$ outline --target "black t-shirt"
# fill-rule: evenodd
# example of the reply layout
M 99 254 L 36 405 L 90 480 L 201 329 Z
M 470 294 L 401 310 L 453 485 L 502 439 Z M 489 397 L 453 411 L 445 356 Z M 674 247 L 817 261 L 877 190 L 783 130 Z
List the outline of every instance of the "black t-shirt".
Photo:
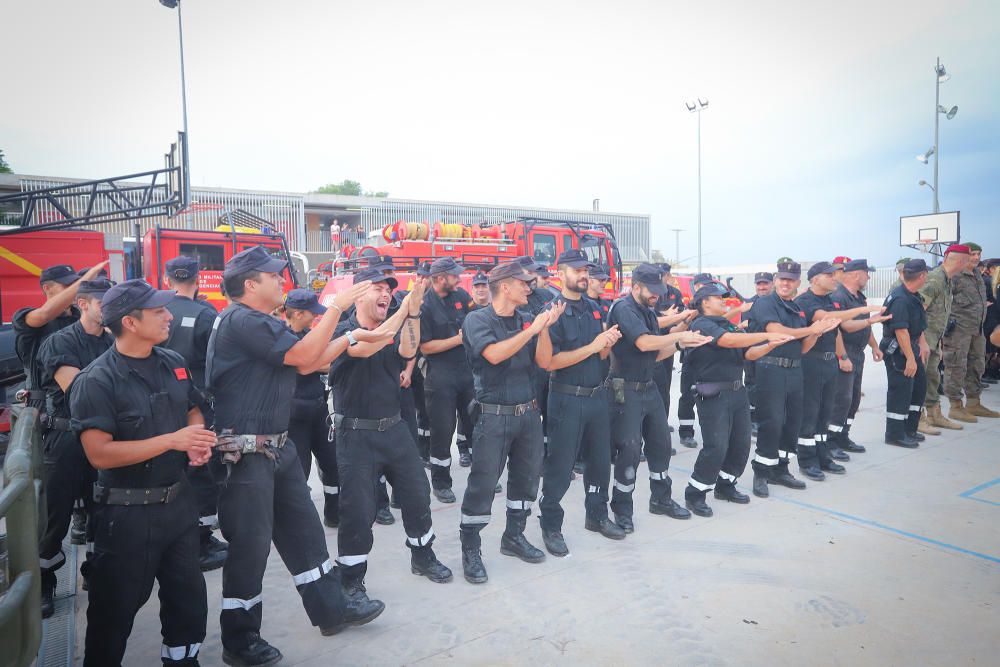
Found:
M 398 353 L 399 339 L 398 333 L 393 342 L 367 358 L 351 357 L 347 351 L 340 355 L 331 366 L 329 381 L 333 389 L 335 413 L 353 418 L 378 419 L 395 416 L 400 413 L 400 374 L 408 362 Z M 361 327 L 355 315 L 338 324 L 334 338 L 345 335 L 350 331 Z
M 891 319 L 882 323 L 883 329 L 883 339 L 895 339 L 894 331 L 900 329 L 908 329 L 912 346 L 915 351 L 918 347 L 918 339 L 927 327 L 926 313 L 923 306 L 923 300 L 919 293 L 910 292 L 902 283 L 891 290 L 884 303 L 886 309 L 885 314 L 892 315 Z
M 325 389 L 320 372 L 306 374 L 296 374 L 296 382 L 294 394 L 294 398 L 305 400 L 325 399 Z M 311 330 L 307 328 L 301 331 L 292 333 L 300 340 Z
M 808 326 L 805 312 L 793 301 L 787 301 L 781 298 L 776 291 L 771 294 L 757 299 L 750 311 L 750 319 L 752 331 L 757 333 L 766 332 L 766 325 L 773 322 L 789 328 L 803 328 Z M 802 344 L 794 341 L 774 348 L 765 356 L 792 359 L 801 359 L 802 353 Z
M 553 355 L 563 352 L 575 350 L 590 344 L 603 330 L 600 306 L 586 297 L 573 301 L 560 296 L 553 303 L 566 302 L 567 306 L 563 314 L 549 329 Z M 603 383 L 606 377 L 605 363 L 598 354 L 593 354 L 571 366 L 554 371 L 550 376 L 553 381 L 563 384 L 590 387 L 595 387 Z
M 202 399 L 182 358 L 172 351 L 154 347 L 151 356 L 144 360 L 123 356 L 112 346 L 79 374 L 71 385 L 70 408 L 74 430 L 80 433 L 89 429 L 97 429 L 111 434 L 115 441 L 139 441 L 179 430 L 187 426 L 188 412 L 194 407 L 200 407 Z M 147 488 L 167 486 L 184 479 L 188 466 L 187 453 L 170 450 L 142 463 L 99 471 L 99 481 L 103 486 L 123 488 Z
M 469 311 L 471 297 L 461 288 L 442 298 L 431 288 L 425 294 L 421 312 L 420 324 L 421 344 L 436 340 L 441 340 L 453 337 L 459 332 Z M 429 364 L 446 364 L 468 368 L 468 364 L 463 347 L 459 345 L 440 353 L 424 355 Z
M 732 333 L 736 335 L 743 335 L 739 328 L 724 317 L 699 315 L 692 321 L 690 330 L 713 338 L 710 343 L 688 350 L 685 356 L 685 371 L 689 372 L 694 382 L 733 382 L 742 379 L 745 348 L 725 348 L 718 345 L 719 340 L 725 333 Z
M 46 393 L 50 402 L 50 416 L 65 418 L 70 416 L 67 398 L 55 378 L 56 372 L 62 367 L 68 366 L 82 370 L 103 353 L 113 344 L 113 337 L 105 332 L 98 336 L 89 335 L 79 321 L 45 338 L 38 352 L 37 361 L 40 372 L 41 387 Z
M 556 296 L 551 290 L 547 288 L 534 288 L 528 296 L 528 302 L 525 308 L 532 316 L 535 316 L 543 310 Z
M 615 301 L 611 306 L 607 322 L 609 328 L 617 324 L 622 336 L 612 349 L 610 375 L 632 382 L 648 382 L 653 378 L 654 368 L 658 351 L 641 352 L 636 346 L 637 339 L 643 335 L 659 335 L 659 329 L 656 315 L 652 309 L 638 303 L 630 293 Z
M 832 293 L 831 297 L 835 309 L 843 311 L 867 305 L 867 297 L 860 291 L 855 295 L 842 285 L 838 285 L 837 289 Z M 870 327 L 866 327 L 856 332 L 841 331 L 842 338 L 846 349 L 855 353 L 864 349 L 868 342 L 870 334 Z M 862 314 L 852 319 L 856 320 L 868 320 L 868 315 Z
M 194 375 L 194 381 L 202 388 L 205 383 L 205 369 L 207 348 L 213 329 L 214 322 L 218 314 L 214 307 L 205 301 L 191 299 L 178 295 L 166 306 L 173 316 L 168 339 L 161 346 L 173 350 L 182 356 L 187 362 Z
M 682 310 L 685 308 L 682 293 L 675 287 L 671 285 L 666 285 L 667 293 L 659 297 L 656 306 L 656 311 L 661 314 L 672 307 L 676 307 Z
M 27 314 L 36 308 L 29 307 L 23 308 L 13 314 L 12 324 L 15 335 L 15 352 L 23 364 L 26 372 L 26 386 L 30 389 L 41 389 L 40 366 L 35 363 L 40 348 L 46 337 L 78 321 L 80 317 L 80 311 L 73 305 L 69 312 L 61 314 L 53 320 L 41 327 L 36 328 L 29 325 L 26 320 Z
M 805 315 L 807 323 L 812 323 L 815 313 L 820 310 L 830 313 L 837 311 L 839 307 L 834 302 L 830 294 L 819 296 L 810 289 L 799 296 L 794 302 Z M 835 352 L 838 327 L 819 337 L 809 352 L 818 354 Z
M 283 321 L 239 303 L 233 303 L 220 314 L 209 342 L 206 366 L 207 385 L 214 400 L 216 432 L 228 428 L 241 435 L 264 435 L 281 433 L 288 430 L 291 405 L 297 373 L 294 367 L 284 365 L 284 356 L 299 340 Z
M 477 400 L 482 403 L 508 405 L 527 403 L 535 398 L 533 370 L 537 368 L 534 359 L 537 337 L 534 337 L 510 358 L 496 365 L 491 364 L 481 354 L 490 345 L 512 337 L 530 326 L 530 322 L 522 312 L 517 311 L 511 316 L 501 317 L 491 305 L 470 313 L 466 318 L 463 328 L 463 345 L 473 372 Z

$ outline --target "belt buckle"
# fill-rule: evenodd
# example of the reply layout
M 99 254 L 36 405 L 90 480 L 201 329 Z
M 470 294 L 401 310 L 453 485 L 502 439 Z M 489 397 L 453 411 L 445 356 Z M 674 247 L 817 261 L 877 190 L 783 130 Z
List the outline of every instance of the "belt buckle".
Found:
M 525 414 L 527 410 L 528 404 L 519 404 L 514 407 L 514 416 L 521 416 Z
M 390 418 L 379 418 L 378 423 L 377 432 L 383 432 L 389 427 L 388 422 Z
M 350 430 L 358 430 L 359 424 L 359 418 L 353 418 L 352 420 L 353 424 L 350 428 L 352 429 Z
M 166 504 L 173 501 L 176 497 L 179 490 L 179 483 L 169 486 L 168 487 L 162 502 Z
M 585 394 L 583 390 L 585 389 L 581 386 L 576 386 L 575 389 L 575 394 L 573 394 L 577 397 L 584 396 Z

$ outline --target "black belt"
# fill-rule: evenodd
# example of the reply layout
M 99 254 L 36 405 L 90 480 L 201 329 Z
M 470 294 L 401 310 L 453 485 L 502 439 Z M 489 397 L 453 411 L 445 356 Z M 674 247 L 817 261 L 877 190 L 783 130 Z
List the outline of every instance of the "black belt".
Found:
M 165 504 L 172 502 L 178 495 L 182 487 L 182 481 L 167 487 L 141 488 L 112 488 L 104 487 L 99 484 L 94 484 L 94 501 L 102 504 L 128 506 L 135 505 Z
M 830 361 L 836 359 L 836 354 L 833 352 L 825 352 L 821 353 L 817 352 L 810 352 L 805 355 L 812 359 L 817 359 L 825 361 Z
M 533 400 L 529 402 L 515 405 L 504 405 L 479 403 L 483 414 L 499 415 L 510 415 L 519 416 L 524 414 L 529 410 L 538 408 L 537 400 Z
M 45 401 L 47 395 L 44 390 L 28 389 L 22 389 L 15 393 L 15 401 L 26 403 L 30 401 Z
M 549 384 L 550 390 L 558 393 L 581 397 L 593 397 L 601 390 L 605 388 L 603 384 L 593 387 L 588 387 L 565 384 L 560 383 L 550 380 Z
M 717 393 L 721 391 L 737 391 L 744 388 L 744 383 L 740 380 L 729 382 L 710 382 L 696 383 L 695 387 L 704 389 L 706 391 L 714 391 Z
M 763 357 L 757 360 L 757 362 L 763 364 L 774 365 L 785 368 L 798 368 L 801 364 L 801 360 L 797 359 L 792 359 L 781 357 Z
M 656 386 L 654 379 L 646 382 L 634 382 L 626 381 L 622 384 L 624 388 L 633 391 L 640 392 L 644 392 Z M 609 378 L 605 386 L 610 386 L 611 380 L 617 378 Z
M 71 420 L 67 418 L 53 417 L 48 415 L 44 415 L 41 420 L 42 425 L 49 430 L 57 430 L 61 431 L 72 432 L 71 424 Z
M 385 431 L 401 421 L 401 415 L 397 414 L 391 417 L 376 419 L 365 419 L 346 417 L 340 414 L 334 414 L 333 419 L 333 423 L 335 427 L 342 427 L 352 430 L 366 430 Z

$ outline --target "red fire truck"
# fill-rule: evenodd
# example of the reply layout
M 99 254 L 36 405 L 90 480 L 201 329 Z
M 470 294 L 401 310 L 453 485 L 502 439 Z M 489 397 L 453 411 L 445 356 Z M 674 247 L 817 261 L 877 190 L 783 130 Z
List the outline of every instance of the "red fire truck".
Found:
M 366 265 L 368 258 L 377 255 L 392 256 L 401 288 L 408 288 L 418 266 L 423 262 L 446 256 L 452 257 L 467 269 L 461 279 L 461 285 L 467 290 L 471 289 L 471 279 L 477 270 L 487 272 L 498 264 L 526 255 L 554 270 L 557 257 L 562 251 L 578 247 L 596 263 L 607 266 L 611 275 L 605 289 L 606 297 L 617 297 L 622 285 L 622 263 L 613 231 L 609 224 L 533 218 L 520 218 L 514 222 L 477 224 L 412 222 L 400 221 L 384 227 L 378 243 L 357 248 L 347 245 L 342 251 L 342 256 L 332 263 L 332 275 L 325 284 L 320 299 L 325 305 L 353 279 L 353 272 Z

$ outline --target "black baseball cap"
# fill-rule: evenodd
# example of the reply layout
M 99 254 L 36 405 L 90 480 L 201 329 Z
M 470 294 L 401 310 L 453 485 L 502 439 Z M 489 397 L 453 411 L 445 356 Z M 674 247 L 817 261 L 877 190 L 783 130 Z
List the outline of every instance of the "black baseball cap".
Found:
M 658 265 L 665 274 L 670 274 L 672 269 L 672 267 L 669 263 L 663 262 L 664 263 L 659 263 Z
M 772 283 L 774 278 L 773 274 L 769 272 L 757 272 L 755 275 L 755 284 L 763 282 Z
M 929 268 L 924 259 L 920 258 L 911 259 L 905 263 L 903 268 L 905 272 L 916 273 L 929 271 Z
M 637 266 L 632 272 L 632 278 L 633 284 L 640 283 L 656 295 L 661 296 L 667 293 L 669 289 L 662 283 L 663 271 L 658 267 L 649 263 L 644 263 Z
M 533 272 L 537 272 L 542 265 L 540 264 L 530 257 L 526 256 L 522 256 L 514 260 L 520 264 L 528 271 Z
M 471 284 L 474 285 L 484 285 L 488 284 L 489 280 L 487 275 L 481 271 L 478 271 L 472 279 Z
M 692 279 L 692 285 L 706 284 L 715 280 L 710 274 L 706 273 L 700 273 L 695 275 Z
M 125 281 L 108 289 L 102 299 L 102 318 L 105 325 L 119 320 L 129 313 L 135 310 L 153 309 L 165 306 L 174 298 L 176 292 L 172 290 L 157 290 L 148 283 L 141 279 L 134 279 Z
M 713 296 L 717 296 L 725 298 L 732 296 L 731 291 L 724 285 L 716 281 L 712 281 L 701 286 L 694 294 L 692 298 L 692 302 L 698 302 L 707 297 Z
M 488 275 L 488 283 L 495 283 L 507 279 L 514 278 L 524 282 L 531 282 L 536 278 L 536 274 L 532 271 L 527 269 L 524 263 L 520 260 L 514 260 L 514 261 L 502 263 L 493 268 Z
M 367 257 L 367 266 L 381 270 L 395 270 L 395 266 L 393 261 L 393 257 L 388 255 L 372 255 Z
M 799 263 L 792 261 L 782 261 L 777 264 L 777 271 L 774 277 L 783 279 L 798 280 L 801 278 L 801 266 Z
M 165 262 L 165 273 L 170 277 L 180 280 L 187 280 L 197 276 L 200 269 L 197 258 L 182 255 L 173 258 Z
M 417 268 L 415 272 L 417 276 L 425 277 L 430 276 L 431 265 L 431 261 L 423 261 Z
M 368 280 L 372 281 L 372 283 L 383 282 L 387 282 L 391 290 L 395 290 L 398 286 L 398 281 L 393 277 L 385 275 L 381 268 L 377 265 L 363 268 L 354 274 L 353 283 L 356 284 Z
M 607 281 L 606 280 L 610 279 L 610 274 L 609 270 L 607 266 L 600 264 L 596 264 L 590 271 L 590 277 Z
M 462 274 L 465 267 L 459 264 L 451 257 L 442 257 L 433 261 L 429 270 L 429 275 L 433 276 L 445 273 L 457 276 Z
M 309 311 L 317 315 L 321 315 L 325 313 L 327 308 L 319 303 L 317 295 L 313 291 L 305 289 L 293 289 L 286 294 L 285 303 L 286 308 L 290 308 Z
M 108 290 L 115 285 L 106 278 L 98 278 L 91 281 L 82 281 L 79 286 L 77 293 L 78 297 L 86 296 L 92 298 L 96 298 L 101 299 Z
M 986 266 L 989 268 L 1000 266 L 1000 258 L 991 258 L 986 261 Z
M 869 266 L 866 259 L 853 259 L 844 265 L 844 272 L 859 271 L 864 271 L 871 272 L 876 271 L 874 267 Z
M 235 254 L 226 264 L 223 274 L 224 278 L 253 271 L 258 271 L 268 273 L 279 273 L 286 267 L 287 262 L 272 256 L 261 246 L 255 246 Z
M 564 251 L 559 255 L 556 264 L 558 266 L 566 265 L 575 268 L 580 268 L 590 266 L 591 262 L 583 252 L 578 249 L 572 248 Z
M 63 285 L 70 285 L 77 281 L 80 277 L 69 264 L 51 266 L 43 269 L 39 277 L 39 283 L 52 282 L 56 282 Z
M 821 261 L 814 264 L 808 269 L 807 278 L 810 280 L 816 276 L 822 274 L 834 274 L 836 270 L 833 264 L 825 261 Z
M 103 278 L 108 278 L 108 273 L 106 269 L 107 268 L 103 268 L 98 272 L 97 276 Z M 85 267 L 77 271 L 77 275 L 81 277 L 89 271 L 91 267 Z

